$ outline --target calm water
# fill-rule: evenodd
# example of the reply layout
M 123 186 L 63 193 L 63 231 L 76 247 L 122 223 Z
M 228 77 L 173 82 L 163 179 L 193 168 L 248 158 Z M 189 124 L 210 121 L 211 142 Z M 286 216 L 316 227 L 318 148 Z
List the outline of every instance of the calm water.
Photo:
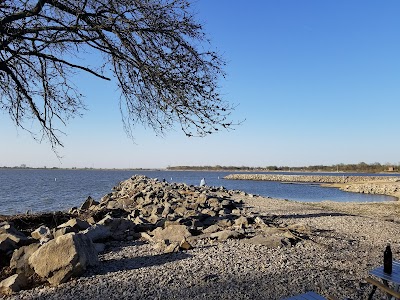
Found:
M 226 180 L 222 178 L 232 172 L 202 172 L 180 171 L 120 171 L 82 170 L 34 170 L 0 169 L 0 214 L 10 214 L 23 213 L 29 210 L 36 212 L 66 210 L 74 206 L 79 206 L 89 195 L 97 200 L 111 191 L 114 186 L 121 181 L 127 179 L 136 174 L 142 174 L 152 178 L 165 179 L 170 182 L 182 182 L 191 185 L 199 185 L 201 178 L 205 178 L 208 186 L 223 186 L 228 189 L 242 190 L 248 193 L 277 198 L 300 201 L 317 202 L 326 200 L 339 201 L 360 202 L 383 201 L 392 200 L 396 198 L 379 195 L 368 195 L 343 192 L 334 188 L 323 188 L 318 185 L 310 184 L 283 184 L 278 182 L 258 181 L 244 181 Z

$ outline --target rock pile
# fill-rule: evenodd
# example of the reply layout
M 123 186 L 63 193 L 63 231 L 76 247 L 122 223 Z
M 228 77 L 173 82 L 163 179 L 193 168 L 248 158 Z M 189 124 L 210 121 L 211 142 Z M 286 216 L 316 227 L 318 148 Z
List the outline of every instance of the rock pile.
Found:
M 236 180 L 260 180 L 269 181 L 292 182 L 300 182 L 323 183 L 346 183 L 353 182 L 351 183 L 372 181 L 393 182 L 400 182 L 400 177 L 384 176 L 353 176 L 341 175 L 335 176 L 303 175 L 290 175 L 268 174 L 231 174 L 224 177 L 225 179 Z
M 393 196 L 398 197 L 400 196 L 400 182 L 390 183 L 392 184 L 386 183 L 379 184 L 375 183 L 367 183 L 353 184 L 342 186 L 340 189 L 344 191 L 350 192 L 354 192 L 368 194 L 374 194 L 389 195 Z
M 98 253 L 104 251 L 109 240 L 128 241 L 138 239 L 151 243 L 153 247 L 167 253 L 186 250 L 209 243 L 222 242 L 228 239 L 244 239 L 248 243 L 274 247 L 289 246 L 297 243 L 308 236 L 311 229 L 305 226 L 287 226 L 283 224 L 276 224 L 273 217 L 263 216 L 250 212 L 239 199 L 243 192 L 237 191 L 229 191 L 224 188 L 189 186 L 185 184 L 171 184 L 155 179 L 150 179 L 144 176 L 134 176 L 114 187 L 113 192 L 104 196 L 99 203 L 89 197 L 79 208 L 73 208 L 69 213 L 73 218 L 57 226 L 49 226 L 45 224 L 31 231 L 28 236 L 20 231 L 10 222 L 0 223 L 0 255 L 3 259 L 1 267 L 8 270 L 8 277 L 0 283 L 0 291 L 7 294 L 26 288 L 30 285 L 47 281 L 53 286 L 67 281 L 73 276 L 79 276 L 89 267 L 98 264 Z

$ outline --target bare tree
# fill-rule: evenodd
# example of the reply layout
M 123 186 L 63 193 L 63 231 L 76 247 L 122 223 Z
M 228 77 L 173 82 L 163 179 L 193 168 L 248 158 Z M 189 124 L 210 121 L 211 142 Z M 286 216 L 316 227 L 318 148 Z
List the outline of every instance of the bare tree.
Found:
M 202 136 L 216 131 L 221 127 L 230 128 L 232 123 L 227 119 L 233 107 L 220 98 L 217 82 L 223 74 L 224 62 L 216 52 L 207 50 L 209 44 L 201 25 L 195 20 L 190 8 L 190 1 L 184 0 L 0 0 L 0 108 L 8 113 L 16 125 L 28 130 L 24 124 L 30 118 L 40 125 L 41 136 L 48 139 L 53 147 L 62 145 L 59 126 L 64 126 L 69 118 L 80 114 L 85 107 L 81 95 L 71 79 L 77 72 L 87 72 L 100 79 L 109 80 L 114 77 L 121 92 L 120 105 L 126 131 L 131 135 L 134 124 L 140 123 L 161 133 L 178 123 L 187 135 Z M 102 61 L 97 66 L 84 65 L 81 59 L 86 53 L 101 52 Z

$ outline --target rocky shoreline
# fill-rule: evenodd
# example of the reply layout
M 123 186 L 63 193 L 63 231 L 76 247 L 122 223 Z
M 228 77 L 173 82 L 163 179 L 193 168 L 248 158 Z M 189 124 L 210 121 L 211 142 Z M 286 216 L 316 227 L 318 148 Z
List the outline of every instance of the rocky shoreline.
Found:
M 314 183 L 348 183 L 375 182 L 400 182 L 400 177 L 382 176 L 348 176 L 344 174 L 341 176 L 319 175 L 296 175 L 262 174 L 231 174 L 224 177 L 225 179 L 234 180 L 251 180 L 270 181 L 291 182 Z
M 392 196 L 400 199 L 400 177 L 384 176 L 336 176 L 314 175 L 288 175 L 254 174 L 231 174 L 224 177 L 225 179 L 236 180 L 245 180 L 276 181 L 294 183 L 317 183 L 322 185 L 320 186 L 331 187 L 336 187 L 344 191 L 369 194 L 378 194 Z
M 3 267 L 2 276 L 25 273 L 25 277 L 32 276 L 30 289 L 1 296 L 5 299 L 95 299 L 101 298 L 120 299 L 248 299 L 277 299 L 310 290 L 326 295 L 330 294 L 340 298 L 365 299 L 371 287 L 363 280 L 368 274 L 368 270 L 382 263 L 382 250 L 387 242 L 391 241 L 394 258 L 400 258 L 400 226 L 398 202 L 385 203 L 385 209 L 369 204 L 362 205 L 341 203 L 330 203 L 310 204 L 266 198 L 221 188 L 188 186 L 183 184 L 172 184 L 140 176 L 136 176 L 121 183 L 98 203 L 92 199 L 85 201 L 80 208 L 72 209 L 69 214 L 54 215 L 53 221 L 45 224 L 47 229 L 36 228 L 39 222 L 18 222 L 18 218 L 4 219 L 0 225 L 1 235 L 8 233 L 26 238 L 22 246 L 15 242 L 16 249 L 2 254 L 9 255 L 10 259 L 9 265 Z M 61 240 L 67 240 L 73 245 L 78 238 L 84 245 L 82 253 L 76 245 L 78 271 L 64 272 L 61 267 L 46 273 L 34 261 L 42 256 L 48 260 L 49 249 L 56 253 Z M 25 247 L 37 248 L 31 254 Z M 2 291 L 12 292 L 10 288 Z

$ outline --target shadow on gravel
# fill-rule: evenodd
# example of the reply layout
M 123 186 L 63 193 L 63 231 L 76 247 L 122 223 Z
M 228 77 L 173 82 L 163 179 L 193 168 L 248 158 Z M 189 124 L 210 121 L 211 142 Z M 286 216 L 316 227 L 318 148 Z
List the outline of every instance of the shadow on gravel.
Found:
M 100 275 L 104 275 L 113 272 L 132 270 L 142 268 L 157 266 L 176 261 L 186 259 L 193 256 L 182 252 L 177 253 L 173 253 L 157 255 L 130 258 L 114 259 L 103 261 L 96 267 L 91 270 L 91 275 L 95 274 Z
M 335 212 L 326 212 L 328 213 L 323 213 L 305 214 L 295 214 L 279 215 L 278 217 L 281 219 L 292 219 L 311 218 L 326 217 L 345 216 L 356 216 L 352 214 L 351 214 Z

